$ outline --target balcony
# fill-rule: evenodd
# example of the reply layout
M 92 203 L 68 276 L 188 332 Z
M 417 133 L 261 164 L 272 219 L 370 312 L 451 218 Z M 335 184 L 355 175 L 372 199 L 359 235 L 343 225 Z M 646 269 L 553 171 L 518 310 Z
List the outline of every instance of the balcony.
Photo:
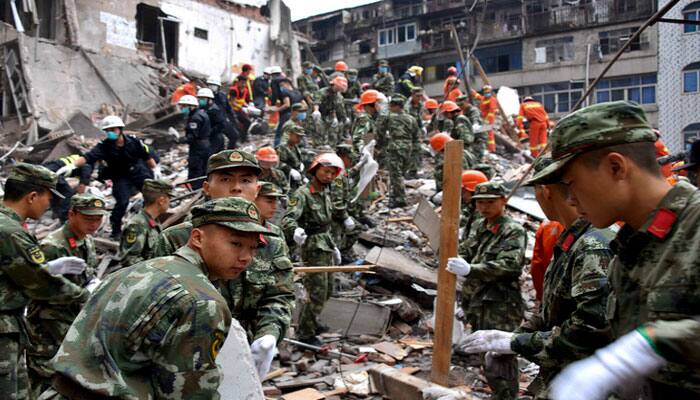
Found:
M 548 9 L 543 9 L 540 1 L 532 1 L 527 4 L 526 25 L 527 34 L 547 33 L 614 23 L 619 23 L 647 18 L 652 15 L 656 8 L 650 1 L 616 0 L 598 0 L 594 3 L 574 5 L 562 5 Z
M 384 17 L 386 22 L 402 19 L 408 18 L 425 14 L 426 8 L 425 4 L 412 4 L 408 5 L 400 6 L 386 10 Z
M 464 9 L 466 2 L 465 0 L 425 0 L 426 10 L 427 13 L 431 13 L 456 8 L 460 8 Z

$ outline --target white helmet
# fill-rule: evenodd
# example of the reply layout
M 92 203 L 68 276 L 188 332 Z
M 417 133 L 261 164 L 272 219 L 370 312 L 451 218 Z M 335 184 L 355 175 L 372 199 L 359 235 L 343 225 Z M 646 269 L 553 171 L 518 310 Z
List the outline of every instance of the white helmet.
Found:
M 280 74 L 283 72 L 280 66 L 273 66 L 269 67 L 270 74 Z
M 263 69 L 263 73 L 268 75 L 272 74 L 271 69 L 273 68 L 271 67 L 267 67 Z
M 214 99 L 214 95 L 212 90 L 209 88 L 200 88 L 197 93 L 197 97 L 202 98 L 207 98 Z
M 195 96 L 189 95 L 183 95 L 178 102 L 178 105 L 180 105 L 199 106 L 198 100 Z
M 117 127 L 119 128 L 123 128 L 126 126 L 125 125 L 122 120 L 119 116 L 113 116 L 111 115 L 104 118 L 101 123 L 101 129 L 104 130 Z
M 216 76 L 212 75 L 207 78 L 206 83 L 209 85 L 215 85 L 220 87 L 222 84 L 220 78 Z

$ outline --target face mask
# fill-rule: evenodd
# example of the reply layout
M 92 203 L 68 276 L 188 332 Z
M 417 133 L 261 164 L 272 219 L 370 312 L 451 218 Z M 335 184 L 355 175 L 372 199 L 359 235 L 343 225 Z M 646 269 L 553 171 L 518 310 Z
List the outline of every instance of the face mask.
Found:
M 487 99 L 488 98 L 492 97 L 492 93 L 487 93 L 484 95 Z
M 205 107 L 207 104 L 207 100 L 205 99 L 199 99 L 198 102 L 200 107 Z
M 350 83 L 354 83 L 357 79 L 357 78 L 353 76 L 349 76 L 348 79 L 348 80 Z
M 112 140 L 117 140 L 119 136 L 119 133 L 114 131 L 106 131 L 106 139 L 109 140 L 114 141 Z
M 305 69 L 304 72 L 305 74 L 310 75 L 312 74 L 313 69 Z
M 190 113 L 190 109 L 187 107 L 185 107 L 180 110 L 182 114 L 186 116 Z
M 382 73 L 386 73 L 390 70 L 389 69 L 388 67 L 381 66 L 383 67 L 379 67 L 379 72 Z
M 297 118 L 301 121 L 304 121 L 306 119 L 307 113 L 305 112 L 300 112 L 297 114 Z

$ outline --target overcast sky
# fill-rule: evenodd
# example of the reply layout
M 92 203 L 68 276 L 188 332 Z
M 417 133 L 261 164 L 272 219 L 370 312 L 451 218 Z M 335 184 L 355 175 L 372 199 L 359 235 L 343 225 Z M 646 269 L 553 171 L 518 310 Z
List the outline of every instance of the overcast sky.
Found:
M 291 16 L 293 21 L 304 18 L 309 16 L 321 14 L 339 9 L 352 7 L 370 3 L 377 1 L 378 0 L 283 0 L 286 5 L 291 9 Z

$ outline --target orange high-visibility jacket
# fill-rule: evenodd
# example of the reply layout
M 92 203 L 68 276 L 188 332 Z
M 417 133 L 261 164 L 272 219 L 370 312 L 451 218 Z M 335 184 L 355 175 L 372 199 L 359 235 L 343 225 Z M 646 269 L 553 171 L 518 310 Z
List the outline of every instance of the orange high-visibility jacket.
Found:
M 549 118 L 547 113 L 544 107 L 541 103 L 534 101 L 529 101 L 521 103 L 518 116 L 516 120 L 519 129 L 524 129 L 523 119 L 526 119 L 531 122 L 549 123 Z

